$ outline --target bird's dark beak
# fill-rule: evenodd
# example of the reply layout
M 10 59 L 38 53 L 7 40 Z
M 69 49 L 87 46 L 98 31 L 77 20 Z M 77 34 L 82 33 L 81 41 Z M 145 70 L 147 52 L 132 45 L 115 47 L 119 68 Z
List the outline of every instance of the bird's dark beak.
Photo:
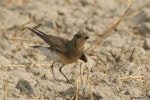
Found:
M 89 39 L 89 36 L 84 37 L 87 39 Z

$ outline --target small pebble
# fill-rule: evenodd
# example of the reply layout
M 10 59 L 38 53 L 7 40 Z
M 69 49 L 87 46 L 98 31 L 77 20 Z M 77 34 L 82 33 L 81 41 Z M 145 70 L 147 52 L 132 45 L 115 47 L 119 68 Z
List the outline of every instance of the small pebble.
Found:
M 33 95 L 33 90 L 29 82 L 25 80 L 21 79 L 20 79 L 17 84 L 16 87 L 18 89 L 22 92 L 20 93 L 25 93 L 26 95 L 31 96 L 32 93 Z

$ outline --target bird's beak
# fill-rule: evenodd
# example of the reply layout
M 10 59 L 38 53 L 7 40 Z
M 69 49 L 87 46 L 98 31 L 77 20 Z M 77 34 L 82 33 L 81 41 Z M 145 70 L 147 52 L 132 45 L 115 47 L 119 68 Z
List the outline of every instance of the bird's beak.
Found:
M 86 40 L 90 38 L 87 36 L 83 36 L 83 39 L 87 39 Z
M 86 36 L 85 39 L 89 39 L 89 36 Z

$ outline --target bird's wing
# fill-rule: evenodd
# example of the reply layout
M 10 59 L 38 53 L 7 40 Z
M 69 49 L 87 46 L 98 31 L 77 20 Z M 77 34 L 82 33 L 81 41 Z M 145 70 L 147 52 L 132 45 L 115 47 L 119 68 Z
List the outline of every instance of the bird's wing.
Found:
M 47 39 L 48 37 L 47 42 L 49 44 L 51 48 L 62 52 L 65 53 L 67 52 L 66 43 L 67 45 L 67 40 L 66 40 L 62 38 L 51 35 L 48 35 Z
M 51 35 L 48 35 L 36 29 L 32 28 L 27 28 L 36 34 L 40 37 L 47 43 L 50 45 L 50 49 L 51 48 L 58 51 L 65 53 L 67 52 L 67 50 L 66 46 L 67 40 L 66 40 L 62 38 Z

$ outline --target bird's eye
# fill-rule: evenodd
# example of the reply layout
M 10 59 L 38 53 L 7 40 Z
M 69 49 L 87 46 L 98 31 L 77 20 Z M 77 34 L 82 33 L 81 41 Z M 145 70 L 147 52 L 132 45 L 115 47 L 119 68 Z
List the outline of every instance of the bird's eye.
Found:
M 80 36 L 78 35 L 74 35 L 77 37 L 75 38 L 80 38 Z

